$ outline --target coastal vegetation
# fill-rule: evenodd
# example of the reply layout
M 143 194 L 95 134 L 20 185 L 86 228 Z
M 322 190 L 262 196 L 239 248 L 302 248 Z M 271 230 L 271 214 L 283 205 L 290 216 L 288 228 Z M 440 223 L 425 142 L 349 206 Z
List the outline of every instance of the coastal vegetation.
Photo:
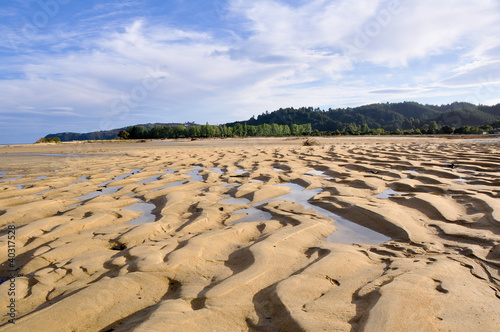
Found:
M 58 137 L 51 137 L 47 138 L 43 137 L 45 138 L 41 138 L 35 143 L 61 143 L 61 139 Z
M 294 108 L 281 108 L 273 112 L 265 112 L 248 120 L 216 125 L 207 124 L 201 125 L 192 122 L 182 123 L 166 123 L 144 124 L 104 131 L 83 134 L 73 133 L 63 133 L 46 135 L 46 139 L 58 137 L 63 141 L 77 140 L 138 139 L 186 138 L 231 137 L 269 137 L 298 136 L 369 135 L 414 135 L 457 134 L 461 135 L 474 134 L 480 134 L 497 131 L 500 127 L 500 104 L 492 106 L 476 105 L 460 102 L 440 106 L 430 105 L 424 105 L 414 102 L 404 102 L 400 103 L 383 103 L 367 105 L 354 108 L 342 108 L 323 110 L 319 108 L 308 107 Z

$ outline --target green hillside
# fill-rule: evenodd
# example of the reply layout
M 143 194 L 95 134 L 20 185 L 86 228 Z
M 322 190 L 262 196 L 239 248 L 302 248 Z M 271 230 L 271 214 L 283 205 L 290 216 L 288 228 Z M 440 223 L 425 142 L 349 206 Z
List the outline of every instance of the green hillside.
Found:
M 67 133 L 49 134 L 45 138 L 59 137 L 61 141 L 82 140 L 103 140 L 116 139 L 120 132 L 126 131 L 124 138 L 172 138 L 195 137 L 269 136 L 351 134 L 434 134 L 438 133 L 447 134 L 455 133 L 460 134 L 475 134 L 497 128 L 500 121 L 500 104 L 492 106 L 476 105 L 460 102 L 444 105 L 424 105 L 414 102 L 402 102 L 400 103 L 383 103 L 373 104 L 352 108 L 341 108 L 324 110 L 311 107 L 291 108 L 281 108 L 272 112 L 266 111 L 255 118 L 219 125 L 198 125 L 194 123 L 164 123 L 144 124 L 104 131 L 93 132 L 81 134 L 77 133 Z

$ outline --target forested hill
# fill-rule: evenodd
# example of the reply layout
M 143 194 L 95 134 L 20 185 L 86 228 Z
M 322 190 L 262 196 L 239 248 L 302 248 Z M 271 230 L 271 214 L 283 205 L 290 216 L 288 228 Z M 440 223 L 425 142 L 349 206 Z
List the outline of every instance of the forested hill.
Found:
M 500 104 L 493 106 L 476 105 L 460 102 L 440 106 L 430 105 L 424 105 L 414 102 L 372 104 L 353 108 L 342 108 L 323 110 L 311 107 L 293 108 L 281 108 L 273 112 L 265 112 L 257 117 L 253 117 L 247 120 L 211 126 L 207 124 L 202 126 L 192 123 L 159 123 L 138 125 L 105 131 L 101 131 L 81 134 L 77 133 L 62 133 L 46 135 L 46 139 L 58 137 L 63 141 L 82 140 L 99 140 L 116 139 L 120 131 L 126 131 L 129 138 L 167 138 L 190 137 L 279 136 L 306 134 L 385 134 L 389 133 L 400 134 L 424 134 L 443 133 L 472 134 L 500 127 Z
M 500 120 L 500 104 L 493 106 L 477 106 L 472 104 L 455 102 L 451 104 L 438 106 L 432 105 L 424 105 L 414 102 L 374 104 L 351 108 L 342 108 L 323 110 L 311 107 L 293 108 L 282 108 L 274 112 L 261 114 L 257 118 L 253 117 L 246 121 L 242 121 L 225 124 L 230 127 L 237 123 L 257 126 L 265 123 L 270 124 L 274 123 L 282 125 L 301 124 L 311 123 L 313 130 L 324 132 L 345 131 L 346 127 L 367 127 L 373 129 L 381 128 L 388 131 L 415 129 L 419 129 L 434 121 L 440 126 L 449 126 L 455 128 L 467 126 L 474 126 L 487 125 Z

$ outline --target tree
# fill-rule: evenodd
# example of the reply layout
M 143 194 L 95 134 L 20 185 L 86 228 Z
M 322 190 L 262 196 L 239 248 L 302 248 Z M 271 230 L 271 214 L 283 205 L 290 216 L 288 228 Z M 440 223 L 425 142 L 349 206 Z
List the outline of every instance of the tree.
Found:
M 437 132 L 438 128 L 437 122 L 435 121 L 431 121 L 429 124 L 429 130 L 428 130 L 430 134 L 435 133 Z
M 288 125 L 284 125 L 283 128 L 283 136 L 290 136 L 291 134 L 291 133 L 290 129 Z
M 468 126 L 462 126 L 462 127 L 455 129 L 454 133 L 457 134 L 469 134 L 470 132 L 470 127 Z
M 208 137 L 214 137 L 215 133 L 215 131 L 214 127 L 208 124 L 208 121 L 206 124 L 206 128 Z
M 441 133 L 446 134 L 452 134 L 454 131 L 454 129 L 447 125 L 446 125 L 444 126 L 440 129 L 440 131 Z
M 248 136 L 252 136 L 252 137 L 257 135 L 257 126 L 249 125 L 247 130 L 247 134 Z
M 35 143 L 61 143 L 61 139 L 58 137 L 52 137 L 48 138 L 41 138 Z
M 121 130 L 118 134 L 117 136 L 122 139 L 128 139 L 130 135 L 127 131 L 123 130 Z
M 141 139 L 148 138 L 149 136 L 149 131 L 146 127 L 142 126 L 133 126 L 128 129 L 130 139 Z
M 242 137 L 243 135 L 243 127 L 240 123 L 236 123 L 233 128 L 233 133 L 235 136 Z
M 370 131 L 369 126 L 365 123 L 364 122 L 361 126 L 360 130 L 361 132 L 366 134 L 367 133 Z
M 279 125 L 275 123 L 273 123 L 272 126 L 271 135 L 274 136 L 282 136 L 282 127 Z
M 179 125 L 177 126 L 175 126 L 173 132 L 174 130 L 174 137 L 177 138 L 182 138 L 186 136 L 186 131 L 184 127 L 185 126 Z
M 190 126 L 188 130 L 188 136 L 192 138 L 196 138 L 200 137 L 200 127 L 198 126 Z

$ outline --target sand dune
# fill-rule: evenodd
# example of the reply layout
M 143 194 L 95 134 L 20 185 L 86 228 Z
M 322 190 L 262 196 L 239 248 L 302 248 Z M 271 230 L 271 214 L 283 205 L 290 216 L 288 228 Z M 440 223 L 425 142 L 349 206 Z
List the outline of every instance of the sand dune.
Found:
M 9 323 L 10 316 L 1 315 L 0 331 L 479 331 L 500 331 L 500 145 L 438 139 L 383 138 L 319 138 L 320 146 L 304 147 L 301 139 L 290 139 L 238 140 L 185 142 L 107 143 L 79 143 L 55 145 L 34 145 L 0 148 L 0 192 L 0 259 L 5 279 L 9 273 L 7 228 L 15 226 L 16 263 L 15 296 L 8 296 L 11 281 L 0 283 L 1 305 L 5 312 L 12 297 L 16 303 L 16 324 Z M 73 154 L 68 157 L 35 154 Z

